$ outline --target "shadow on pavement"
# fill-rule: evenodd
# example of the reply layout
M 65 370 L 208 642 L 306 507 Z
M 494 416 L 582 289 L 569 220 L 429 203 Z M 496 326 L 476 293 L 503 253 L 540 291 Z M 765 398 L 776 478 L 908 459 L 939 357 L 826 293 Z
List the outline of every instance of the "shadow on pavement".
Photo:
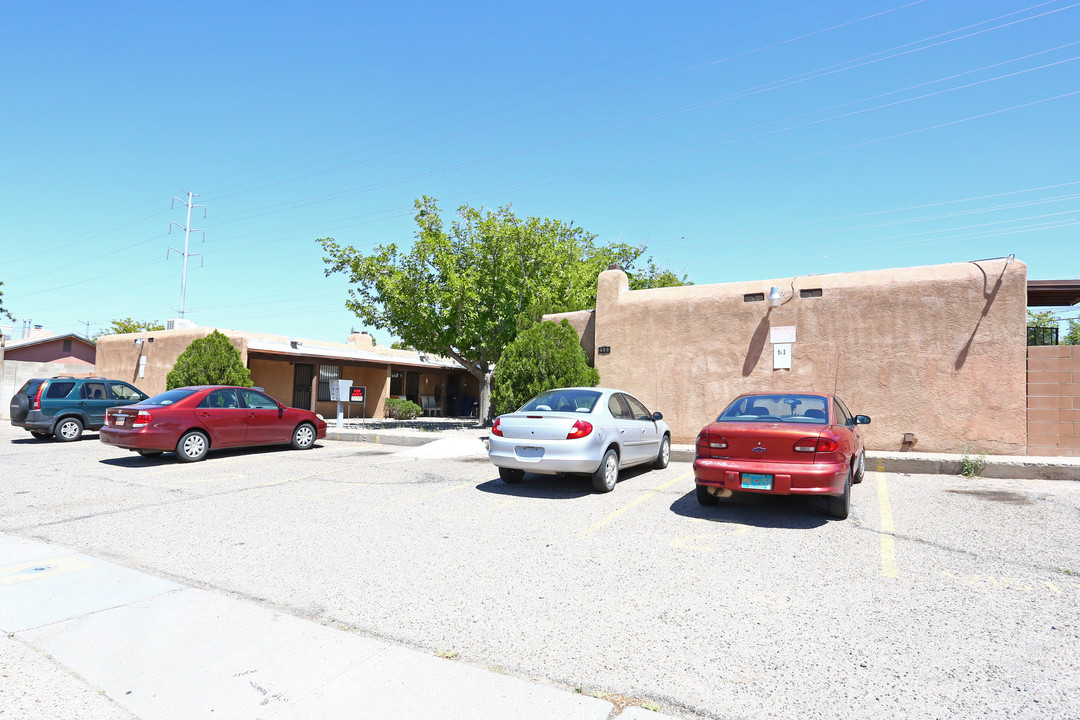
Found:
M 510 496 L 543 499 L 568 499 L 582 497 L 594 494 L 590 478 L 584 475 L 565 474 L 551 475 L 526 473 L 523 480 L 516 484 L 508 484 L 499 479 L 495 479 L 479 484 L 476 489 L 490 493 Z M 612 492 L 618 495 L 621 486 L 625 481 L 648 471 L 648 466 L 639 466 L 621 470 L 618 483 Z
M 98 462 L 115 467 L 126 468 L 137 468 L 167 464 L 186 464 L 180 462 L 173 451 L 164 451 L 161 455 L 144 457 L 135 452 L 131 452 L 129 456 L 103 459 Z M 189 464 L 213 463 L 216 458 L 241 457 L 251 455 L 268 455 L 283 452 L 295 452 L 302 453 L 307 451 L 295 450 L 287 445 L 264 445 L 240 448 L 232 448 L 220 450 L 211 450 L 203 460 Z M 317 442 L 313 445 L 312 450 L 324 447 L 321 443 Z
M 823 526 L 830 521 L 826 516 L 826 506 L 823 498 L 772 495 L 748 493 L 736 493 L 733 498 L 711 507 L 702 506 L 697 500 L 695 491 L 691 491 L 674 502 L 669 508 L 677 515 L 721 523 L 735 523 L 754 527 L 807 530 Z

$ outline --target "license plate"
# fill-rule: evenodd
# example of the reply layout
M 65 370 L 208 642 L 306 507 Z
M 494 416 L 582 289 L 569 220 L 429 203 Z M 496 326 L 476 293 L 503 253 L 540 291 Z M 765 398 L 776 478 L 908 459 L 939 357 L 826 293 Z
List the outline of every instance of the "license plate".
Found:
M 543 457 L 544 453 L 544 449 L 540 447 L 520 446 L 515 449 L 518 457 L 522 459 L 539 459 Z
M 773 475 L 751 474 L 745 473 L 741 475 L 741 487 L 745 489 L 772 490 Z

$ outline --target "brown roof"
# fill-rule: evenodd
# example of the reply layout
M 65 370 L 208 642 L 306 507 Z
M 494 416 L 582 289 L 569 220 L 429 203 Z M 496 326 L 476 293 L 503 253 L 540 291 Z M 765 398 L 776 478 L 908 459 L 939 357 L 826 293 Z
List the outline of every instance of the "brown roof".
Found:
M 1027 280 L 1027 306 L 1032 307 L 1047 307 L 1070 306 L 1080 302 L 1080 280 Z

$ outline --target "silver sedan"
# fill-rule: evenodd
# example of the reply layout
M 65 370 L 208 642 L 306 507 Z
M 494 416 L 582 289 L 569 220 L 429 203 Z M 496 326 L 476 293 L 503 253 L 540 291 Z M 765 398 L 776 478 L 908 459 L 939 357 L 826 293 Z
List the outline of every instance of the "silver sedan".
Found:
M 659 412 L 651 413 L 641 401 L 629 394 L 616 389 L 576 387 L 550 390 L 535 397 L 517 411 L 496 417 L 488 442 L 489 458 L 499 469 L 501 479 L 507 483 L 520 483 L 526 472 L 542 474 L 573 473 L 590 475 L 596 492 L 609 492 L 615 487 L 620 469 L 648 463 L 657 469 L 666 468 L 670 455 L 670 431 Z

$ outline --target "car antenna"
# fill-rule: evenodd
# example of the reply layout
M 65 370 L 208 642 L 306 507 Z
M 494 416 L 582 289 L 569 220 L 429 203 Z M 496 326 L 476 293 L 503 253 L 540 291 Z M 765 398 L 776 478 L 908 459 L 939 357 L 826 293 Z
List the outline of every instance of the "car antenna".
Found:
M 836 366 L 834 376 L 834 397 L 838 386 L 839 366 L 841 355 L 841 351 L 838 351 L 837 354 Z

